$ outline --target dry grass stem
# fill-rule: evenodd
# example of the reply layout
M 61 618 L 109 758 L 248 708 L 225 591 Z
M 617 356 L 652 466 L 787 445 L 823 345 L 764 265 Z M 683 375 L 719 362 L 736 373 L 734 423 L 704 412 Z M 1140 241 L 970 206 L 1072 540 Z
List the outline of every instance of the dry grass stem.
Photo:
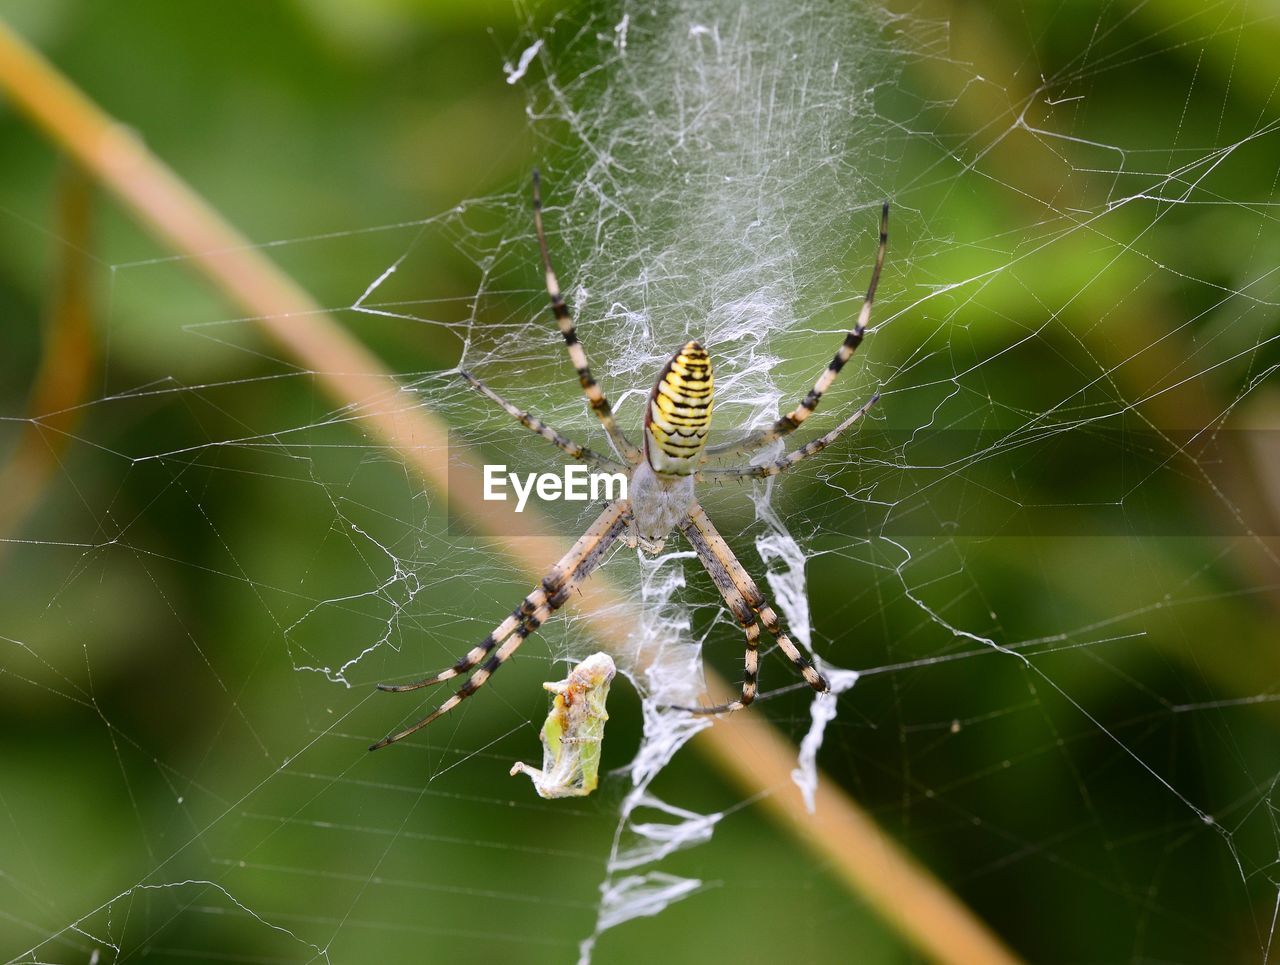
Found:
M 86 400 L 96 349 L 91 279 L 93 258 L 89 255 L 93 184 L 78 167 L 67 165 L 57 185 L 59 255 L 50 290 L 40 364 L 33 383 L 27 410 L 30 421 L 22 428 L 15 446 L 0 470 L 0 539 L 16 535 L 29 514 L 37 507 L 50 479 L 58 467 L 80 417 L 80 404 Z M 6 546 L 0 542 L 0 556 Z

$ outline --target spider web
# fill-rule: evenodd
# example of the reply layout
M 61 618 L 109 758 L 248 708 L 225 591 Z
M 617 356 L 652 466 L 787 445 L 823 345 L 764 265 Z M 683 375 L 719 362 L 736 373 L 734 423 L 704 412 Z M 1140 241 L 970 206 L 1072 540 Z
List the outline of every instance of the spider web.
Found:
M 676 345 L 697 336 L 715 360 L 717 442 L 770 422 L 804 396 L 861 307 L 882 199 L 892 201 L 889 252 L 870 335 L 810 423 L 823 431 L 879 390 L 867 424 L 783 478 L 703 492 L 708 512 L 840 694 L 815 699 L 776 653 L 762 659 L 763 714 L 798 743 L 794 781 L 809 793 L 820 764 L 1028 960 L 1273 961 L 1280 895 L 1276 736 L 1277 470 L 1275 161 L 1280 134 L 1273 79 L 1248 57 L 1248 33 L 1277 27 L 1247 7 L 1219 3 L 1155 29 L 1137 12 L 1061 5 L 1042 21 L 1023 10 L 1029 41 L 1021 67 L 984 59 L 939 16 L 818 2 L 737 4 L 707 0 L 528 16 L 524 38 L 495 69 L 526 93 L 554 261 L 595 371 L 632 439 L 653 377 Z M 604 567 L 628 600 L 606 616 L 629 627 L 595 796 L 547 803 L 505 773 L 513 760 L 536 760 L 546 681 L 597 648 L 582 613 L 562 610 L 478 696 L 410 741 L 370 756 L 367 743 L 436 705 L 371 688 L 448 665 L 507 614 L 529 587 L 497 541 L 479 537 L 346 410 L 327 408 L 313 373 L 270 358 L 253 376 L 128 382 L 107 357 L 103 388 L 84 410 L 44 512 L 5 544 L 2 687 L 19 727 L 46 726 L 54 735 L 4 764 L 0 952 L 14 962 L 200 958 L 231 961 L 498 960 L 705 960 L 707 947 L 740 949 L 746 923 L 758 958 L 901 960 L 896 940 L 736 791 L 708 778 L 689 741 L 710 722 L 661 709 L 698 696 L 704 662 L 737 679 L 742 635 L 681 540 L 653 559 L 618 549 Z M 271 242 L 282 261 L 320 254 L 359 283 L 329 305 L 363 339 L 436 339 L 498 392 L 600 452 L 608 447 L 577 388 L 547 310 L 524 180 L 419 221 Z M 531 473 L 563 461 L 447 371 L 402 371 L 404 411 L 422 407 L 449 423 L 457 446 Z M 111 342 L 137 343 L 131 318 L 181 282 L 182 260 L 111 261 Z M 252 321 L 209 313 L 173 319 L 174 345 L 227 360 L 263 353 Z M 1159 86 L 1169 59 L 1230 65 L 1173 95 Z M 118 846 L 85 862 L 100 797 L 130 821 L 110 828 Z M 58 742 L 91 744 L 93 772 L 61 770 Z M 463 267 L 466 290 L 433 285 L 444 249 Z M 1146 124 L 1117 130 L 1106 100 L 1130 101 Z M 576 535 L 594 511 L 558 508 L 555 526 Z M 190 436 L 159 448 L 152 440 L 179 412 Z M 194 545 L 166 538 L 168 520 L 202 536 Z M 15 403 L 7 429 L 41 424 Z M 170 734 L 169 721 L 194 715 L 205 724 Z

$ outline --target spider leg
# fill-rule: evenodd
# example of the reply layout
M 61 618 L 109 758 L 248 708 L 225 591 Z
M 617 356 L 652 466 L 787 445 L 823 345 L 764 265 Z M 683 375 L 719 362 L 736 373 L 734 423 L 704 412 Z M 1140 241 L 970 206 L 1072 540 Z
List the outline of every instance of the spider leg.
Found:
M 484 661 L 463 686 L 431 713 L 407 729 L 387 736 L 370 746 L 370 750 L 376 750 L 409 736 L 447 713 L 482 687 L 527 638 L 566 602 L 576 587 L 598 566 L 609 548 L 629 523 L 631 516 L 629 502 L 620 500 L 609 505 L 575 544 L 503 623 L 451 667 L 419 682 L 403 685 L 378 684 L 380 690 L 399 692 L 414 690 L 448 680 L 468 672 Z
M 572 316 L 564 302 L 557 278 L 552 267 L 543 225 L 539 172 L 535 169 L 532 176 L 534 221 L 545 277 L 546 285 L 554 316 L 565 341 L 571 361 L 574 366 L 584 393 L 618 453 L 628 462 L 633 464 L 639 461 L 640 453 L 629 441 L 615 420 L 610 403 L 591 373 L 585 350 L 578 338 Z
M 677 708 L 700 714 L 715 714 L 732 712 L 742 709 L 755 699 L 758 681 L 758 654 L 759 622 L 776 639 L 779 646 L 811 687 L 820 693 L 829 691 L 829 683 L 801 653 L 783 629 L 777 616 L 722 537 L 714 527 L 699 504 L 695 502 L 681 528 L 720 590 L 723 597 L 743 627 L 747 640 L 744 662 L 744 677 L 741 696 L 738 700 L 711 707 L 691 707 Z
M 761 465 L 727 469 L 704 469 L 699 472 L 698 480 L 722 483 L 730 479 L 753 478 L 767 478 L 785 472 L 804 460 L 820 452 L 836 440 L 849 428 L 863 417 L 879 400 L 881 394 L 877 393 L 833 430 L 771 463 Z
M 551 615 L 553 611 L 548 600 L 534 612 L 498 650 L 494 655 L 487 660 L 459 690 L 428 715 L 406 729 L 385 737 L 371 745 L 369 749 L 373 751 L 399 741 L 413 734 L 447 713 L 478 690 L 534 630 Z
M 467 673 L 484 659 L 493 649 L 526 624 L 532 615 L 546 605 L 548 597 L 547 585 L 548 579 L 554 583 L 557 570 L 553 570 L 535 590 L 531 592 L 513 612 L 479 644 L 457 660 L 454 665 L 420 681 L 404 684 L 377 683 L 377 689 L 386 692 L 408 692 L 441 683 Z
M 700 561 L 711 576 L 727 605 L 743 629 L 746 639 L 746 648 L 744 658 L 744 672 L 741 695 L 738 700 L 711 707 L 677 706 L 673 708 L 696 714 L 717 714 L 741 710 L 754 701 L 758 688 L 758 647 L 760 628 L 755 614 L 734 584 L 728 573 L 696 530 L 691 534 L 687 528 L 686 533 L 698 554 Z
M 628 467 L 608 457 L 603 456 L 584 446 L 570 439 L 526 411 L 520 409 L 500 396 L 472 374 L 464 370 L 459 370 L 459 374 L 477 391 L 498 405 L 524 426 L 559 448 L 573 458 L 580 459 L 624 472 Z
M 869 320 L 884 261 L 888 236 L 889 203 L 885 201 L 882 207 L 878 248 L 868 289 L 855 324 L 846 335 L 842 344 L 805 398 L 800 404 L 769 427 L 735 441 L 710 447 L 704 451 L 706 457 L 750 453 L 796 430 L 816 409 L 825 393 L 831 386 L 863 340 Z

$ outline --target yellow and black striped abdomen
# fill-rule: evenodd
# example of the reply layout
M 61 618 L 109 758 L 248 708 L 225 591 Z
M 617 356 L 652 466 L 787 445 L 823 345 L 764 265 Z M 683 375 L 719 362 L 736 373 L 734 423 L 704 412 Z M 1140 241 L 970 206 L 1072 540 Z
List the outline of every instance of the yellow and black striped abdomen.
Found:
M 655 472 L 673 475 L 690 475 L 696 472 L 707 439 L 713 406 L 714 384 L 710 360 L 707 351 L 696 341 L 690 341 L 681 348 L 666 365 L 651 394 L 645 418 L 645 456 Z

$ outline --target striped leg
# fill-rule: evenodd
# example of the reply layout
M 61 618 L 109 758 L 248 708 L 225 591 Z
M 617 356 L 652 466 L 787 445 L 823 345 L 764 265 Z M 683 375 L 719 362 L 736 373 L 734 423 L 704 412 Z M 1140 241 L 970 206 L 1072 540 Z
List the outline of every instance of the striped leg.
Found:
M 554 586 L 560 573 L 554 569 L 535 590 L 530 593 L 505 621 L 486 636 L 482 642 L 462 656 L 450 667 L 422 680 L 405 684 L 378 684 L 376 689 L 387 692 L 408 692 L 441 683 L 467 673 L 476 666 L 498 645 L 525 625 L 533 614 L 545 607 L 548 597 L 548 580 Z
M 527 638 L 566 602 L 575 587 L 595 569 L 613 543 L 625 529 L 631 519 L 630 504 L 620 499 L 608 506 L 567 553 L 502 624 L 451 667 L 421 681 L 403 685 L 378 684 L 378 689 L 393 692 L 411 691 L 449 680 L 468 672 L 484 661 L 461 688 L 430 714 L 407 729 L 383 738 L 369 747 L 376 750 L 409 736 L 447 713 L 482 687 Z
M 580 459 L 624 472 L 628 467 L 608 457 L 603 456 L 563 435 L 526 411 L 521 410 L 500 396 L 472 374 L 464 370 L 459 370 L 459 374 L 476 390 L 502 408 L 524 426 L 558 447 L 572 458 Z
M 841 436 L 844 432 L 863 417 L 879 400 L 881 396 L 877 393 L 837 427 L 829 432 L 771 463 L 762 465 L 728 469 L 702 469 L 698 477 L 699 481 L 710 481 L 721 483 L 732 479 L 751 478 L 766 478 L 777 475 L 790 469 L 805 459 L 822 451 Z
M 563 299 L 557 278 L 552 267 L 543 225 L 539 172 L 535 169 L 532 175 L 534 220 L 544 270 L 546 285 L 553 311 L 584 393 L 618 453 L 630 464 L 638 463 L 640 456 L 638 450 L 631 444 L 616 422 L 609 401 L 592 375 L 584 348 L 578 339 L 573 319 Z
M 886 200 L 882 208 L 878 248 L 868 289 L 855 325 L 847 334 L 841 346 L 800 405 L 776 421 L 772 426 L 733 442 L 710 447 L 706 451 L 707 457 L 749 453 L 793 432 L 814 412 L 824 395 L 864 339 L 884 261 L 888 236 L 889 204 Z
M 731 712 L 741 709 L 755 699 L 757 684 L 757 645 L 760 630 L 753 619 L 748 625 L 731 595 L 741 600 L 747 615 L 755 617 L 776 640 L 780 648 L 814 690 L 826 693 L 829 689 L 829 683 L 800 652 L 783 629 L 777 616 L 724 540 L 708 519 L 701 506 L 695 503 L 681 527 L 742 625 L 747 637 L 747 647 L 742 697 L 736 701 L 708 708 L 684 708 L 696 713 L 709 714 Z
M 758 691 L 758 647 L 760 628 L 754 612 L 738 590 L 729 574 L 711 549 L 704 537 L 690 525 L 683 530 L 698 554 L 700 560 L 714 581 L 725 602 L 743 629 L 746 639 L 746 648 L 744 658 L 744 671 L 741 696 L 738 700 L 710 707 L 676 706 L 675 709 L 697 714 L 715 714 L 733 712 L 744 708 L 754 701 Z

